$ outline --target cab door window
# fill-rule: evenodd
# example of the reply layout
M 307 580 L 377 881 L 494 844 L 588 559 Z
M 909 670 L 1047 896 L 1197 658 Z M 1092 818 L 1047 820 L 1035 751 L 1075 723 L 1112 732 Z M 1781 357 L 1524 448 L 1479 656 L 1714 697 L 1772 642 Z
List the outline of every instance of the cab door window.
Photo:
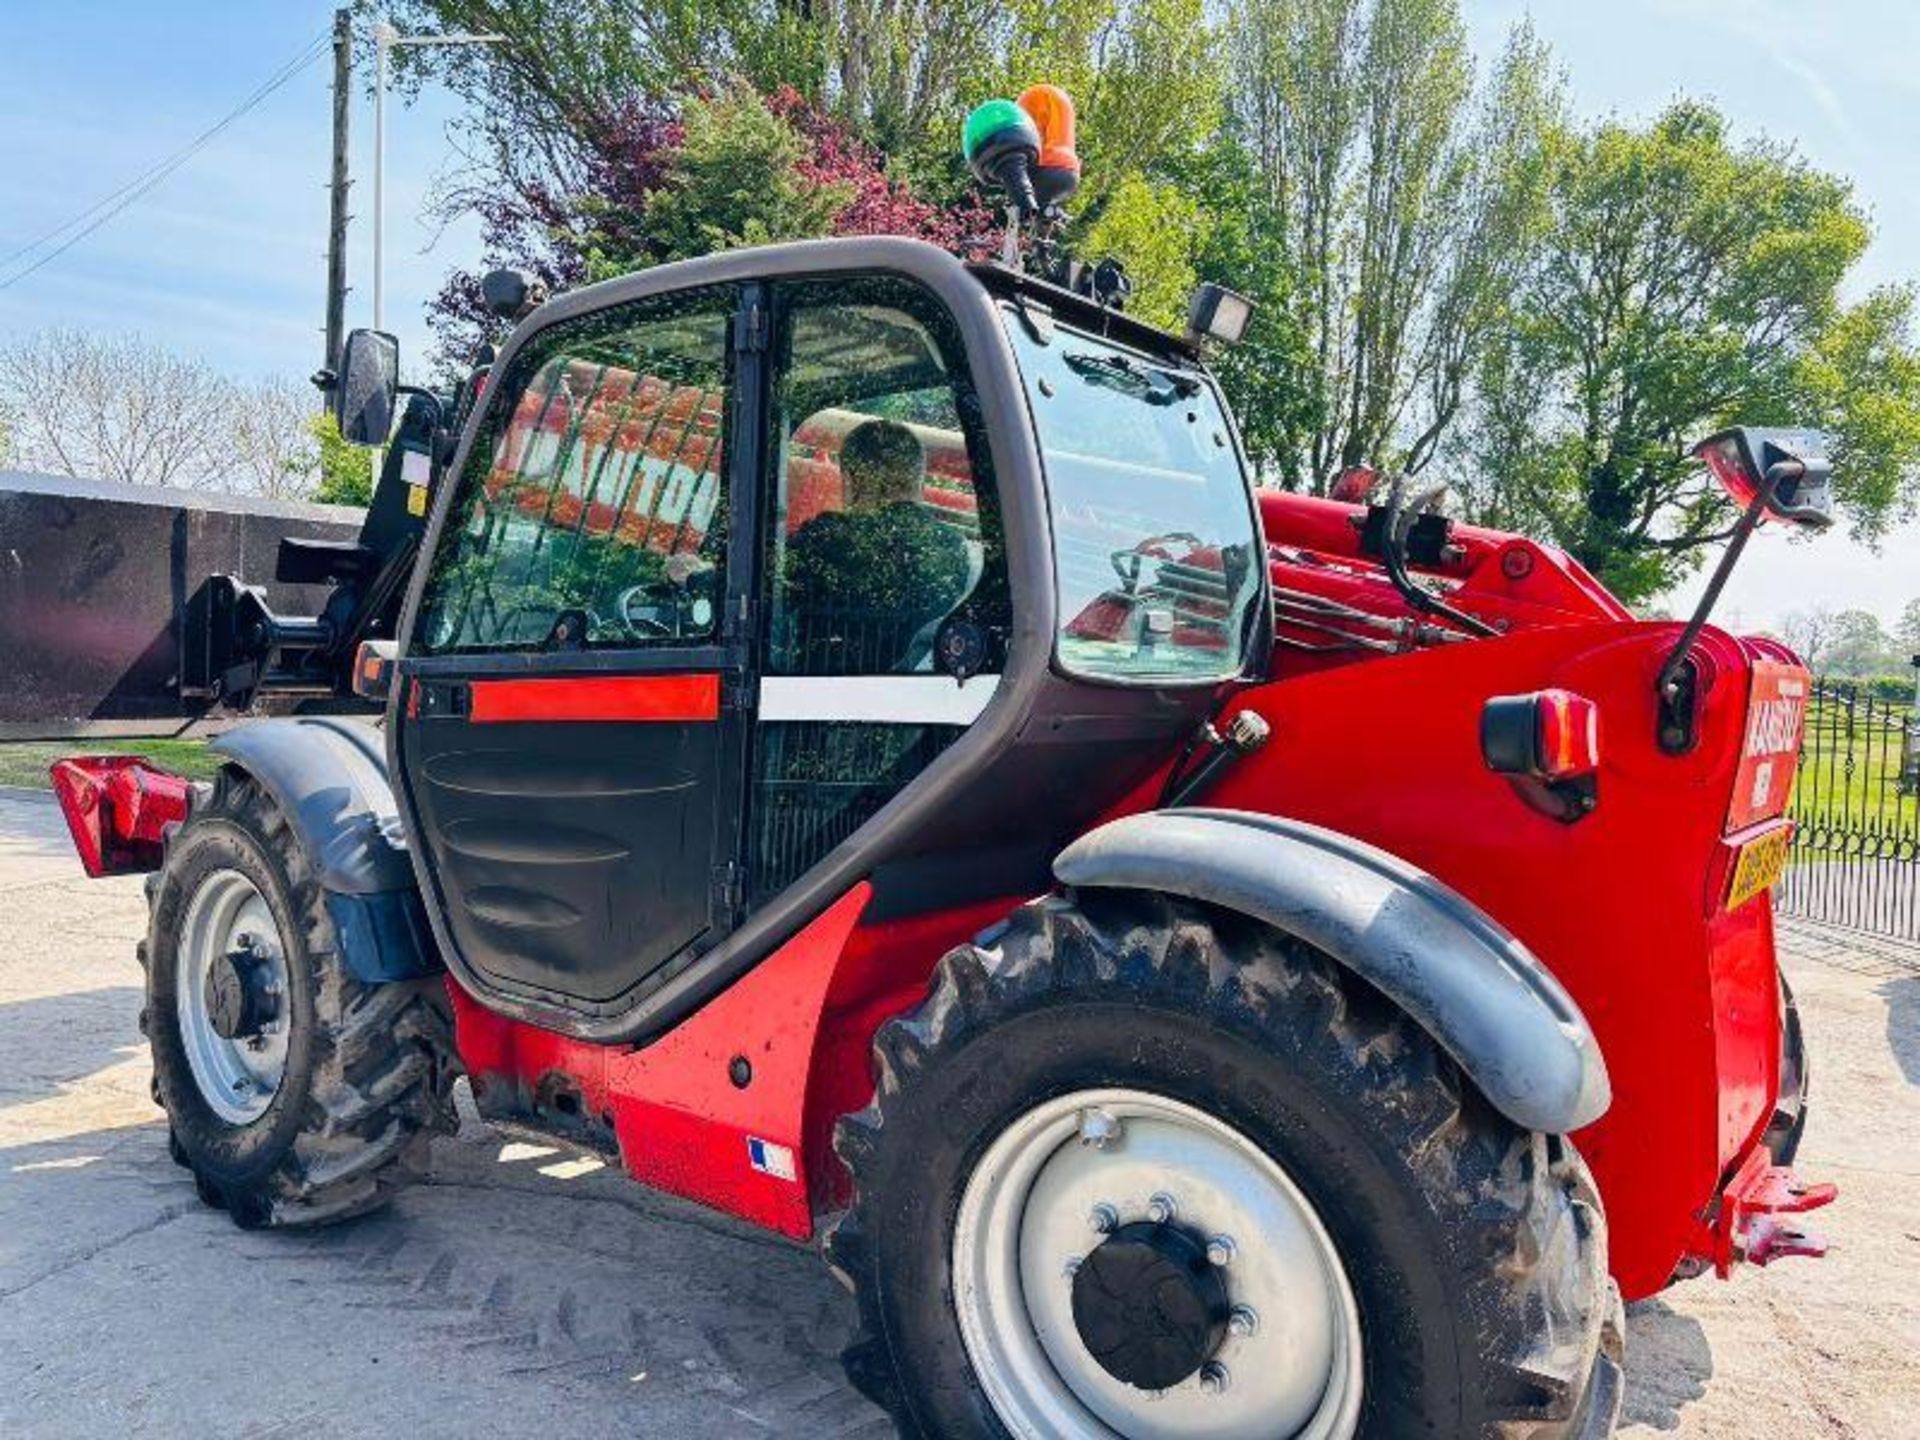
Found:
M 425 654 L 501 652 L 554 646 L 651 647 L 708 643 L 718 624 L 727 519 L 722 439 L 729 389 L 731 292 L 707 291 L 637 302 L 554 325 L 531 339 L 496 383 L 516 399 L 495 414 L 477 439 L 423 593 L 413 651 Z
M 857 278 L 795 288 L 786 311 L 785 352 L 776 385 L 773 520 L 770 536 L 771 644 L 767 672 L 786 675 L 932 674 L 933 639 L 943 621 L 966 610 L 995 632 L 1004 629 L 1005 579 L 998 521 L 978 434 L 978 410 L 948 318 L 932 299 L 902 282 Z
M 765 574 L 767 618 L 754 757 L 749 902 L 775 894 L 850 836 L 962 734 L 993 692 L 1010 618 L 999 509 L 979 409 L 953 319 L 933 297 L 907 281 L 853 276 L 790 286 L 783 293 L 773 397 Z M 935 643 L 945 627 L 963 627 L 981 672 L 962 684 L 937 670 Z

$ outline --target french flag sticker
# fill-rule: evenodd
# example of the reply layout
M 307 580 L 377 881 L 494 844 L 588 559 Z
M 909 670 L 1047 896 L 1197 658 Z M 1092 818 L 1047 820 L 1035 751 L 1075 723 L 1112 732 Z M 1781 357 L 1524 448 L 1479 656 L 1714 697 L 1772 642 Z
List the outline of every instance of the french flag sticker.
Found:
M 754 1170 L 781 1180 L 792 1182 L 798 1180 L 794 1153 L 790 1147 L 756 1137 L 748 1136 L 747 1141 L 750 1167 Z

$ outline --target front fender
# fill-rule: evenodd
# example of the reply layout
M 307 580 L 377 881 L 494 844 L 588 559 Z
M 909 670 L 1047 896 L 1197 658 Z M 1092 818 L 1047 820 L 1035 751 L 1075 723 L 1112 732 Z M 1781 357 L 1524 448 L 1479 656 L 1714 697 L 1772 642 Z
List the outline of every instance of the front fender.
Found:
M 1067 886 L 1140 889 L 1180 895 L 1246 914 L 1313 945 L 1375 986 L 1434 1037 L 1499 1112 L 1523 1128 L 1559 1135 L 1588 1125 L 1606 1111 L 1611 1095 L 1604 1062 L 1586 1020 L 1567 991 L 1515 937 L 1435 877 L 1352 837 L 1300 822 L 1239 811 L 1185 809 L 1132 815 L 1090 831 L 1055 859 L 1054 875 Z
M 381 732 L 370 723 L 333 717 L 297 717 L 251 721 L 221 734 L 210 746 L 223 760 L 246 772 L 276 801 L 318 876 L 349 969 L 369 983 L 411 978 L 442 968 L 427 927 L 413 870 L 398 821 Z

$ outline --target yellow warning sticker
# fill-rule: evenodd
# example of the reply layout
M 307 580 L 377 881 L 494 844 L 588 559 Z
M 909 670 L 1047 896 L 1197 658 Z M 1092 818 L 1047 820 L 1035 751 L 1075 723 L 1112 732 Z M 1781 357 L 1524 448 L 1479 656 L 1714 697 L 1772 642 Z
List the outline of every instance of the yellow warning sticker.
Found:
M 408 489 L 407 508 L 409 514 L 416 517 L 425 516 L 428 506 L 429 487 L 423 485 L 410 485 Z

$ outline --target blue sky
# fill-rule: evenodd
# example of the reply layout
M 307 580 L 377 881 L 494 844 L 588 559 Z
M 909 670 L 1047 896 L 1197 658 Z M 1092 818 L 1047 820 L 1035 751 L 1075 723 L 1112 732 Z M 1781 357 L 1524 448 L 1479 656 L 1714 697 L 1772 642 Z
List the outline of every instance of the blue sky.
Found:
M 1492 56 L 1510 24 L 1527 12 L 1557 54 L 1581 112 L 1647 116 L 1680 91 L 1714 97 L 1740 127 L 1793 139 L 1814 162 L 1853 177 L 1880 230 L 1861 283 L 1920 280 L 1920 5 L 1892 0 L 1464 0 L 1477 51 Z M 0 293 L 0 340 L 54 324 L 143 333 L 238 375 L 309 373 L 320 361 L 326 221 L 328 66 L 322 57 L 125 214 L 31 277 Z M 0 100 L 0 255 L 69 218 L 196 135 L 330 24 L 327 0 L 204 0 L 165 6 L 119 0 L 5 0 L 6 77 Z M 451 266 L 472 260 L 478 240 L 470 218 L 440 230 L 423 213 L 433 182 L 454 162 L 446 97 L 429 94 L 411 108 L 389 107 L 386 317 L 410 357 L 422 356 L 427 340 L 419 310 Z M 1892 613 L 1920 590 L 1920 528 L 1909 527 L 1873 555 L 1832 536 L 1811 547 L 1760 537 L 1726 602 L 1755 624 L 1817 599 Z M 371 112 L 358 96 L 354 128 L 355 200 L 348 323 L 366 323 L 370 304 Z
M 330 112 L 330 56 L 324 54 L 123 215 L 34 275 L 0 293 L 0 338 L 56 324 L 142 332 L 236 374 L 308 374 L 321 362 Z M 189 4 L 5 0 L 6 83 L 0 86 L 0 136 L 9 162 L 0 169 L 0 255 L 71 217 L 193 138 L 329 27 L 333 6 L 308 0 L 195 0 Z M 474 256 L 478 234 L 470 220 L 442 232 L 422 214 L 431 185 L 452 158 L 445 127 L 454 110 L 441 95 L 413 107 L 388 106 L 386 318 L 412 357 L 424 353 L 420 308 L 451 266 Z M 370 319 L 372 113 L 362 91 L 353 118 L 353 210 L 348 324 Z

